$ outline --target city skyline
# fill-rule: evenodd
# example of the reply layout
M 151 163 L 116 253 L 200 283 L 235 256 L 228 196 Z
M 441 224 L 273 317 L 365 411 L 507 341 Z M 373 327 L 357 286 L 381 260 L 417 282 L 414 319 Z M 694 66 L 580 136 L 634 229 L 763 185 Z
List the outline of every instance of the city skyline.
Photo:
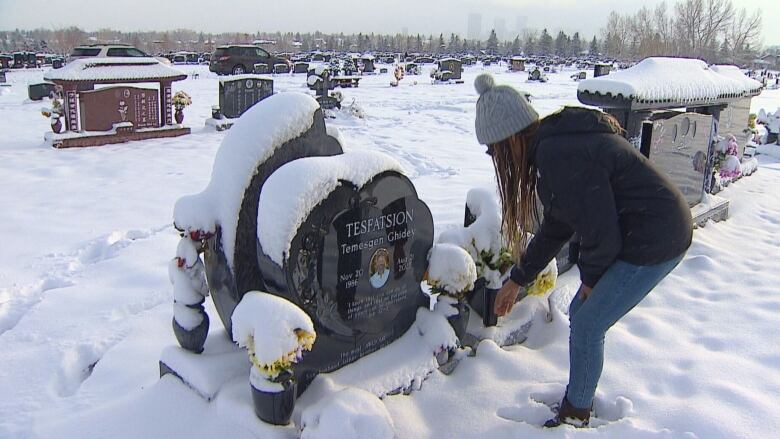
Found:
M 498 20 L 503 20 L 508 39 L 514 38 L 520 23 L 526 28 L 540 31 L 545 28 L 552 34 L 562 30 L 568 34 L 578 32 L 585 37 L 599 35 L 611 11 L 631 15 L 643 6 L 654 7 L 663 0 L 647 0 L 631 3 L 618 0 L 549 0 L 543 3 L 524 0 L 433 0 L 426 2 L 410 0 L 395 0 L 392 9 L 380 9 L 361 0 L 334 0 L 324 3 L 236 0 L 215 10 L 214 2 L 203 0 L 171 0 L 164 2 L 153 0 L 137 0 L 131 3 L 94 0 L 71 0 L 66 8 L 56 0 L 0 0 L 0 30 L 47 28 L 52 29 L 76 26 L 90 32 L 106 28 L 124 31 L 169 31 L 177 29 L 189 29 L 208 33 L 307 32 L 396 34 L 405 29 L 409 34 L 434 35 L 454 33 L 469 38 L 469 14 L 481 15 L 480 35 L 483 40 Z M 750 12 L 760 8 L 763 16 L 763 45 L 780 45 L 780 32 L 776 32 L 771 25 L 780 22 L 780 11 L 775 0 L 732 0 L 736 9 L 747 7 Z M 667 10 L 672 11 L 675 1 L 667 1 Z

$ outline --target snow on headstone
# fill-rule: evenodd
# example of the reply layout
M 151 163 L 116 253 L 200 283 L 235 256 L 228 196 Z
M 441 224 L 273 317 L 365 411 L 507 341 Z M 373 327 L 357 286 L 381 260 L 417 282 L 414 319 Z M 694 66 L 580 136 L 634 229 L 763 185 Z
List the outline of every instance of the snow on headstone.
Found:
M 728 77 L 740 82 L 745 86 L 746 90 L 752 93 L 756 93 L 760 91 L 762 87 L 762 83 L 746 76 L 736 65 L 714 65 L 710 69 L 719 74 Z
M 222 244 L 228 264 L 232 267 L 238 218 L 244 194 L 258 166 L 271 156 L 275 150 L 286 142 L 299 136 L 312 126 L 315 113 L 319 107 L 318 102 L 308 95 L 296 93 L 278 93 L 264 100 L 262 105 L 256 105 L 247 110 L 226 135 L 216 155 L 210 182 L 201 193 L 180 198 L 174 207 L 174 222 L 178 228 L 188 231 L 200 230 L 214 232 L 218 223 L 222 230 Z
M 626 99 L 687 101 L 714 100 L 724 95 L 741 95 L 751 92 L 745 82 L 719 73 L 708 67 L 705 62 L 697 59 L 653 57 L 645 59 L 629 69 L 618 71 L 606 76 L 584 80 L 579 83 L 578 93 L 587 93 L 616 96 L 621 95 Z
M 296 233 L 313 208 L 323 201 L 329 194 L 345 180 L 360 188 L 381 172 L 390 171 L 403 172 L 400 164 L 394 159 L 384 154 L 367 151 L 357 151 L 329 157 L 309 157 L 293 161 L 279 168 L 266 182 L 260 195 L 257 223 L 259 240 L 263 250 L 274 261 L 281 267 L 290 249 L 290 244 Z
M 51 69 L 44 74 L 44 80 L 80 81 L 121 80 L 151 79 L 156 80 L 186 76 L 184 72 L 163 63 L 154 58 L 146 57 L 111 57 L 97 58 L 93 57 L 73 60 L 61 69 Z
M 355 388 L 345 388 L 333 394 L 324 397 L 314 404 L 306 408 L 301 414 L 301 439 L 391 439 L 395 437 L 393 421 L 383 402 L 376 396 L 366 391 Z

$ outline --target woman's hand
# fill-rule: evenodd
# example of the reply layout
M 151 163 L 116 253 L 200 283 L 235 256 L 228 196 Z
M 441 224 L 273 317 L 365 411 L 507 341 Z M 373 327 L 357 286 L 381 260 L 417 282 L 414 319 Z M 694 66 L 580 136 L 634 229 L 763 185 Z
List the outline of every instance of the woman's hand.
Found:
M 513 306 L 519 293 L 520 287 L 517 283 L 509 279 L 502 287 L 497 294 L 494 307 L 495 313 L 499 316 L 503 316 L 509 313 Z
M 590 287 L 582 283 L 577 294 L 579 295 L 581 300 L 586 300 L 589 296 L 592 291 L 592 287 Z

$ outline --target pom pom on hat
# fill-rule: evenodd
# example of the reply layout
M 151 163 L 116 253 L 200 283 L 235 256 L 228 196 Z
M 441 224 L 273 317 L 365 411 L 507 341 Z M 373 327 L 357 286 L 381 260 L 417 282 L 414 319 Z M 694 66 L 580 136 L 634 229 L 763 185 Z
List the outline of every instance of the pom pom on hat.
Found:
M 480 144 L 492 144 L 505 139 L 516 133 L 521 131 L 539 119 L 538 115 L 525 96 L 509 85 L 496 85 L 492 75 L 485 73 L 478 76 L 474 82 L 475 89 L 480 96 L 476 106 L 475 133 Z
M 474 82 L 474 86 L 478 94 L 481 95 L 483 94 L 495 86 L 495 82 L 493 76 L 488 73 L 485 73 L 478 75 Z

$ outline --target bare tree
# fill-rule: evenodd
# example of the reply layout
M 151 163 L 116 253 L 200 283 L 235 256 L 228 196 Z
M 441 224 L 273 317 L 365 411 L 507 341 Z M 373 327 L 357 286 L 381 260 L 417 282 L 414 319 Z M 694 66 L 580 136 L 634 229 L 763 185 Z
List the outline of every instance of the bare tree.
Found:
M 676 18 L 674 27 L 675 33 L 679 43 L 682 54 L 692 56 L 700 49 L 700 36 L 702 33 L 704 17 L 704 0 L 682 0 L 675 5 Z
M 85 44 L 86 33 L 78 27 L 73 26 L 68 28 L 58 30 L 54 32 L 55 38 L 57 41 L 57 45 L 56 50 L 60 53 L 70 53 L 73 48 L 81 44 Z
M 702 46 L 705 50 L 707 58 L 712 58 L 717 48 L 717 41 L 719 36 L 726 31 L 727 27 L 732 21 L 734 17 L 734 8 L 731 0 L 705 0 L 702 34 L 700 39 Z
M 762 20 L 760 10 L 753 11 L 753 14 L 749 14 L 746 8 L 742 8 L 734 17 L 727 29 L 725 41 L 733 61 L 742 56 L 741 51 L 749 46 L 755 49 L 758 45 L 758 37 L 760 36 Z

